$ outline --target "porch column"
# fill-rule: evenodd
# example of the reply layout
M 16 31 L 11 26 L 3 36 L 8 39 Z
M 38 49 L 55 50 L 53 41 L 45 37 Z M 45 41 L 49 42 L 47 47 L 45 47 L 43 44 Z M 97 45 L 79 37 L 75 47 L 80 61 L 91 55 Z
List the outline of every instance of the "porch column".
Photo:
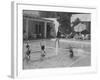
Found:
M 29 26 L 28 25 L 29 19 L 26 19 L 26 34 L 27 40 L 29 36 L 28 34 L 29 30 L 28 32 L 29 28 L 28 30 Z
M 47 22 L 44 22 L 44 38 L 48 37 L 47 36 Z

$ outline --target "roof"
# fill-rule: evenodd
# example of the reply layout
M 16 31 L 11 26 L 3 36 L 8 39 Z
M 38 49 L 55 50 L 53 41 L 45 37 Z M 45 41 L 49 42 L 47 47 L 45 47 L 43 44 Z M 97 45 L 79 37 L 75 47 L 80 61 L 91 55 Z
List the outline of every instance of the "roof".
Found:
M 26 18 L 31 19 L 35 21 L 48 22 L 53 22 L 53 20 L 46 19 L 42 17 L 36 17 L 38 16 L 34 17 L 29 15 L 25 15 L 24 13 L 23 17 Z

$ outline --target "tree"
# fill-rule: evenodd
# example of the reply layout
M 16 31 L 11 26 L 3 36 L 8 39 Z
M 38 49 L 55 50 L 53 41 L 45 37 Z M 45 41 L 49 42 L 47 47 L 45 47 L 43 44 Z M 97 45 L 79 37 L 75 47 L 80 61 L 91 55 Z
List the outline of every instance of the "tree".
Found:
M 59 26 L 62 28 L 60 28 L 63 33 L 65 34 L 69 34 L 71 32 L 70 19 L 70 18 L 72 14 L 70 13 L 62 12 L 64 13 L 60 12 L 58 14 L 60 18 L 58 19 L 60 20 L 58 20 L 61 25 Z
M 52 18 L 57 18 L 57 19 L 60 24 L 59 29 L 62 33 L 67 34 L 69 34 L 72 30 L 70 24 L 70 18 L 72 14 L 67 12 L 59 12 L 45 11 L 40 11 L 40 15 L 41 17 Z

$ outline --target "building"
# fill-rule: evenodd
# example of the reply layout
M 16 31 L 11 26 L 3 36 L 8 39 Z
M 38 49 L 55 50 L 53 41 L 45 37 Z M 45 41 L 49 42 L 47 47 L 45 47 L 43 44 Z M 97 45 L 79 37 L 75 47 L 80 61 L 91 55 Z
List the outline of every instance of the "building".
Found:
M 23 35 L 24 39 L 30 39 L 28 40 L 36 39 L 47 38 L 51 38 L 56 37 L 56 25 L 55 20 L 57 19 L 43 18 L 39 17 L 35 17 L 27 15 L 23 15 Z

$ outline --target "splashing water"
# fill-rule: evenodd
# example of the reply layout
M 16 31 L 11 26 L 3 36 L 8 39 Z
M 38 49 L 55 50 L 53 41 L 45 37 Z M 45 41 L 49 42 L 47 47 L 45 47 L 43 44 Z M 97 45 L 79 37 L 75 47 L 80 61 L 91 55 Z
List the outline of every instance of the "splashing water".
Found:
M 53 21 L 56 33 L 57 36 L 57 34 L 59 25 L 60 25 L 58 21 L 57 22 L 57 18 L 46 18 L 44 19 L 51 20 Z
M 56 35 L 57 37 L 58 28 L 60 24 L 59 23 L 57 20 L 57 18 L 46 18 L 44 19 L 52 20 L 54 24 Z M 58 53 L 58 41 L 57 39 L 55 46 L 56 44 L 56 56 Z

